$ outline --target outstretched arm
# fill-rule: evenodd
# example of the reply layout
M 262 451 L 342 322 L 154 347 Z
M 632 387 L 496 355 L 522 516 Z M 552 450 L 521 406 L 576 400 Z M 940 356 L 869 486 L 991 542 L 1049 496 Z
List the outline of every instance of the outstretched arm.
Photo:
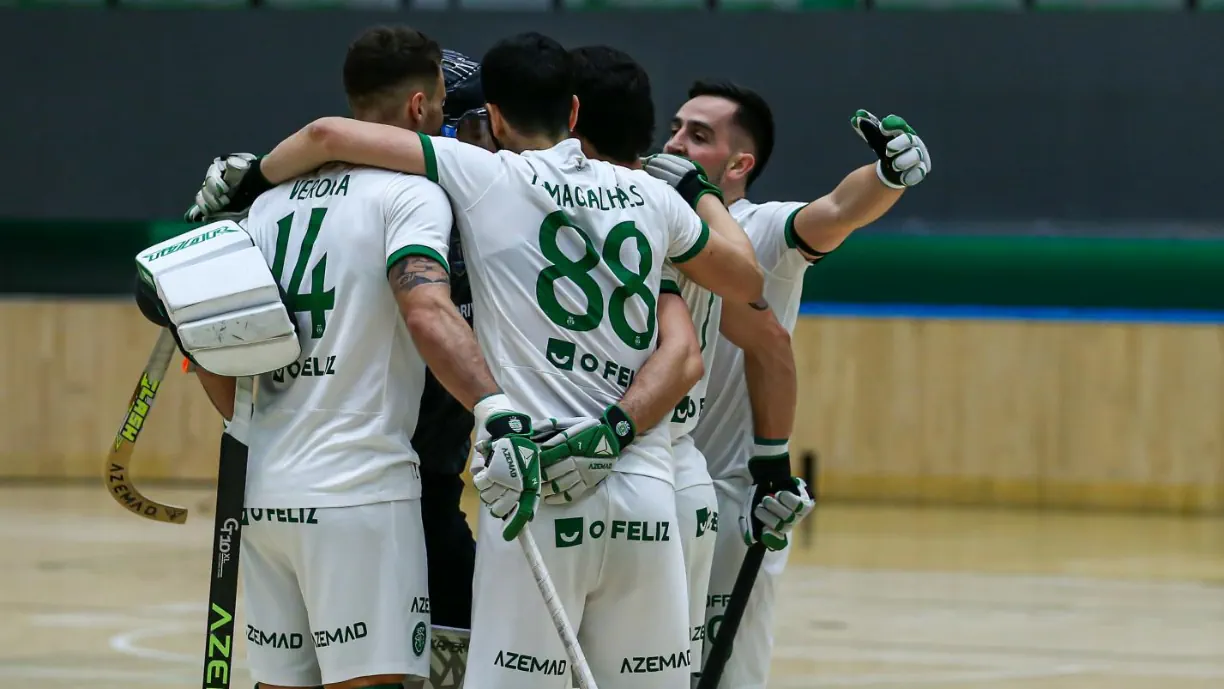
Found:
M 794 232 L 803 243 L 797 247 L 810 258 L 815 258 L 836 248 L 854 231 L 871 223 L 884 215 L 900 198 L 904 191 L 886 186 L 878 179 L 874 164 L 862 166 L 851 173 L 830 193 L 810 203 L 796 214 L 794 221 Z

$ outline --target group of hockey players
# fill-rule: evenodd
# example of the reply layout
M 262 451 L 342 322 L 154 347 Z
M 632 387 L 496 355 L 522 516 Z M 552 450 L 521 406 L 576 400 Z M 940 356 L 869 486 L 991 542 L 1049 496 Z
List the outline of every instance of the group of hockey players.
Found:
M 229 153 L 214 160 L 187 216 L 200 225 L 141 265 L 135 295 L 147 318 L 171 330 L 221 416 L 233 418 L 236 378 L 254 375 L 241 570 L 249 669 L 261 689 L 319 687 L 386 689 L 461 681 L 469 689 L 571 688 L 572 669 L 517 537 L 528 528 L 601 689 L 686 689 L 697 679 L 749 546 L 768 548 L 719 687 L 765 688 L 772 648 L 776 592 L 793 530 L 814 507 L 809 487 L 792 473 L 789 450 L 798 386 L 791 343 L 806 272 L 855 230 L 879 218 L 932 168 L 926 146 L 903 118 L 856 111 L 849 121 L 874 156 L 825 195 L 807 202 L 750 202 L 745 196 L 768 164 L 776 139 L 771 109 L 757 92 L 726 81 L 696 81 L 673 118 L 664 151 L 652 155 L 655 110 L 648 75 L 628 54 L 608 46 L 565 47 L 538 32 L 506 37 L 475 62 L 402 25 L 369 29 L 350 44 L 342 75 L 352 118 L 318 118 L 262 156 Z M 483 504 L 474 537 L 459 504 L 469 457 L 471 480 Z M 430 674 L 438 647 L 461 659 Z M 217 117 L 241 119 L 243 104 L 220 102 Z

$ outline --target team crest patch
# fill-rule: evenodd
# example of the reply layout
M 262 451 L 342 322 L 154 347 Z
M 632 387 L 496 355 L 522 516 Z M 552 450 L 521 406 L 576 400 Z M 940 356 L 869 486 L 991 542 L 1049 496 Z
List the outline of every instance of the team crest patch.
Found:
M 419 657 L 424 653 L 427 641 L 427 629 L 424 622 L 418 622 L 414 628 L 412 636 L 412 646 L 414 654 Z

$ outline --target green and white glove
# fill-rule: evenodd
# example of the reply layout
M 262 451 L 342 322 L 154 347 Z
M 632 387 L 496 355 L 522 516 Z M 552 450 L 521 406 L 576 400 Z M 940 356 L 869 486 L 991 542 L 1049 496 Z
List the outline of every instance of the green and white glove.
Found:
M 541 448 L 541 491 L 545 504 L 568 504 L 596 487 L 610 474 L 622 450 L 636 438 L 634 424 L 619 406 L 613 405 L 606 409 L 600 418 L 584 417 L 561 419 L 550 419 L 536 426 L 536 433 L 533 438 Z
M 788 543 L 788 536 L 795 526 L 814 509 L 814 499 L 802 478 L 792 476 L 788 448 L 785 442 L 777 443 L 756 439 L 753 454 L 749 461 L 749 469 L 754 483 L 743 513 L 739 520 L 744 541 L 748 546 L 760 542 L 773 551 L 784 549 Z
M 499 393 L 486 397 L 477 403 L 474 413 L 483 451 L 474 455 L 472 465 L 473 481 L 482 502 L 488 506 L 492 515 L 505 521 L 501 534 L 506 541 L 514 540 L 534 517 L 540 501 L 540 448 L 529 438 L 532 432 L 530 416 L 513 410 L 507 397 Z
M 866 110 L 858 110 L 851 118 L 851 125 L 862 139 L 871 147 L 879 159 L 876 168 L 877 175 L 883 184 L 895 189 L 903 189 L 915 186 L 924 180 L 932 168 L 931 158 L 925 144 L 912 127 L 901 116 L 889 115 L 880 120 Z
M 258 196 L 274 186 L 265 178 L 260 169 L 260 158 L 251 153 L 236 153 L 221 157 L 215 158 L 206 173 L 206 177 L 191 206 L 184 215 L 184 221 L 199 222 L 205 220 L 231 219 L 245 217 L 250 207 Z
M 707 194 L 714 194 L 721 202 L 724 198 L 720 189 L 710 181 L 701 165 L 685 157 L 673 154 L 660 153 L 648 157 L 642 160 L 643 168 L 648 174 L 669 184 L 695 209 L 701 197 Z

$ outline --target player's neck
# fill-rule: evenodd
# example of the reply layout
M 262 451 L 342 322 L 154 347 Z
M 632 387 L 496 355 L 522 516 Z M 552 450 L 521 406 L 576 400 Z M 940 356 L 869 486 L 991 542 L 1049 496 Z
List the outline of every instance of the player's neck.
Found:
M 524 135 L 508 132 L 501 139 L 501 143 L 504 148 L 515 153 L 521 153 L 525 151 L 540 150 L 547 150 L 557 145 L 564 138 L 558 138 L 553 136 L 536 134 Z
M 746 194 L 746 190 L 742 188 L 722 188 L 725 205 L 728 207 L 736 202 L 745 198 Z

